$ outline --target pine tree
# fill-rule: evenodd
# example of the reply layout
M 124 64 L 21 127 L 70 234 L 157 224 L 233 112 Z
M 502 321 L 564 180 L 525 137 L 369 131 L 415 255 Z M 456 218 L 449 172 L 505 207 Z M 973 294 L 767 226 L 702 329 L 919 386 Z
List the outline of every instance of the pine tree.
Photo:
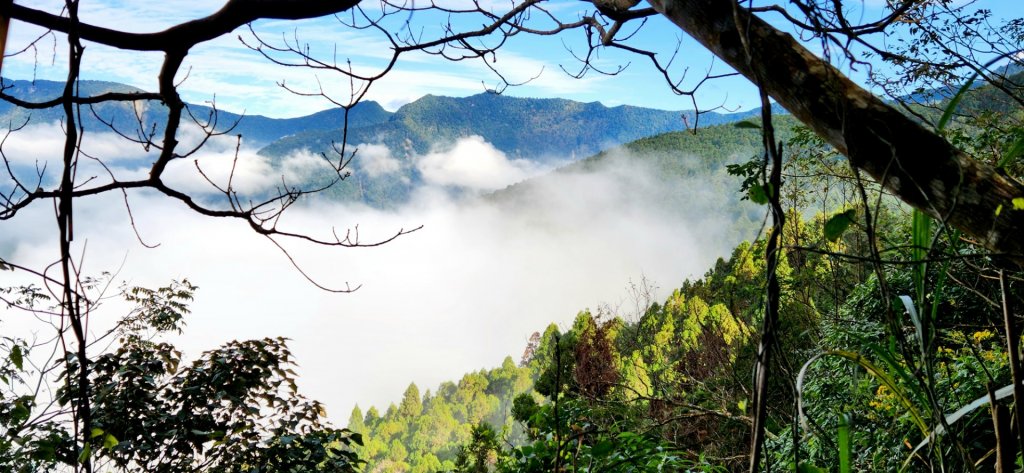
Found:
M 371 406 L 368 410 L 365 417 L 364 426 L 372 428 L 380 419 L 380 415 L 378 411 L 375 406 Z
M 398 410 L 399 417 L 408 418 L 419 416 L 422 411 L 422 404 L 419 390 L 415 383 L 410 383 L 404 394 Z
M 366 429 L 363 414 L 357 403 L 351 412 L 347 427 L 350 430 L 357 433 L 364 433 Z

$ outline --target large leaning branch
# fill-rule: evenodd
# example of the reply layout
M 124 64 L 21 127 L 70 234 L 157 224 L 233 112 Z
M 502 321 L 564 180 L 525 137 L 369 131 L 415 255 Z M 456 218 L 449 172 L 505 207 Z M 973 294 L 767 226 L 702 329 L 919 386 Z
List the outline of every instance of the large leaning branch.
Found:
M 721 59 L 749 79 L 760 83 L 776 101 L 847 157 L 853 166 L 864 171 L 905 202 L 958 229 L 981 245 L 995 252 L 1011 255 L 1018 265 L 1024 265 L 1024 210 L 1013 210 L 1012 199 L 1024 198 L 1024 186 L 990 166 L 972 159 L 942 138 L 857 85 L 832 66 L 803 47 L 791 36 L 776 29 L 730 0 L 649 0 L 652 6 Z M 749 59 L 743 44 L 749 44 Z
M 83 39 L 122 49 L 144 51 L 186 51 L 195 45 L 221 36 L 241 26 L 260 19 L 281 19 L 292 20 L 314 18 L 346 11 L 358 4 L 360 0 L 230 0 L 218 11 L 206 17 L 186 22 L 159 32 L 147 33 L 130 33 L 97 26 L 82 22 L 73 24 L 78 33 Z M 7 6 L 8 11 L 0 13 L 15 19 L 67 34 L 73 26 L 69 18 L 15 4 Z

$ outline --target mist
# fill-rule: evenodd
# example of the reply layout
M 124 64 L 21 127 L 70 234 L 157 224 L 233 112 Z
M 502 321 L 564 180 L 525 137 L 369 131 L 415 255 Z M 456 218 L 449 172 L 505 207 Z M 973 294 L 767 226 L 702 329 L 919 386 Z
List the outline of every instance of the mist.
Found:
M 112 272 L 115 285 L 159 287 L 184 277 L 199 287 L 184 334 L 170 338 L 189 358 L 232 339 L 286 336 L 299 365 L 300 389 L 307 396 L 325 402 L 331 418 L 343 427 L 354 404 L 383 408 L 398 399 L 411 381 L 425 391 L 470 371 L 498 366 L 507 355 L 518 361 L 530 335 L 553 322 L 566 328 L 580 310 L 606 305 L 628 317 L 633 304 L 625 287 L 644 278 L 662 287 L 658 298 L 687 278 L 698 276 L 736 244 L 725 236 L 730 197 L 709 193 L 701 180 L 670 182 L 623 152 L 596 169 L 555 172 L 549 167 L 509 158 L 480 137 L 468 137 L 401 163 L 378 145 L 366 145 L 365 163 L 356 161 L 354 171 L 380 175 L 413 165 L 425 177 L 409 201 L 387 210 L 314 198 L 290 208 L 280 228 L 322 237 L 356 231 L 364 244 L 385 239 L 404 229 L 423 227 L 382 246 L 366 248 L 326 248 L 278 238 L 288 255 L 243 222 L 203 217 L 170 199 L 151 192 L 129 192 L 132 226 L 123 195 L 113 194 L 77 200 L 75 249 L 84 275 Z M 218 195 L 211 182 L 224 184 L 233 165 L 235 187 L 255 193 L 323 171 L 323 163 L 306 151 L 275 162 L 244 148 L 236 154 L 233 143 L 215 143 L 197 155 L 204 178 L 190 159 L 169 168 L 168 181 L 216 206 Z M 0 235 L 0 258 L 31 268 L 41 268 L 58 258 L 52 207 L 41 202 L 8 221 Z M 142 161 L 113 136 L 94 134 L 86 144 L 118 158 L 108 163 L 116 176 L 142 173 Z M 2 308 L 4 330 L 44 335 L 48 327 Z M 126 308 L 112 301 L 91 316 L 90 332 L 101 334 Z M 12 136 L 23 163 L 34 163 L 54 150 L 20 141 Z M 307 278 L 330 288 L 359 288 L 348 295 L 318 290 Z M 663 196 L 682 189 L 688 198 L 684 207 Z M 28 281 L 19 275 L 5 278 L 4 286 Z M 25 134 L 36 141 L 47 129 Z M 83 176 L 94 170 L 83 160 Z

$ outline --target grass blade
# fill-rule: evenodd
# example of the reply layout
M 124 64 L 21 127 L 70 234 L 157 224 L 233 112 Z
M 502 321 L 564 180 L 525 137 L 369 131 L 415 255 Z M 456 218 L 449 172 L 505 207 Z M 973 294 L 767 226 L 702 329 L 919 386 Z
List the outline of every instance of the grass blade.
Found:
M 913 271 L 912 275 L 915 288 L 918 305 L 924 307 L 925 285 L 927 279 L 928 263 L 925 261 L 931 249 L 932 235 L 932 227 L 933 219 L 925 213 L 915 209 L 912 214 L 912 243 L 911 256 L 913 261 L 917 262 L 913 267 Z
M 967 91 L 970 90 L 976 80 L 980 75 L 976 72 L 971 76 L 951 99 L 944 111 L 937 125 L 938 130 L 942 131 L 951 119 L 954 112 Z
M 852 417 L 849 413 L 845 413 L 841 416 L 838 431 L 839 461 L 840 469 L 840 473 L 851 473 L 852 469 L 852 446 L 851 431 Z
M 923 360 L 927 357 L 926 345 L 926 341 L 923 324 L 912 300 L 909 296 L 901 295 L 899 298 L 910 317 L 915 328 L 915 332 L 918 340 L 919 349 Z
M 979 408 L 989 405 L 991 399 L 989 394 L 985 394 L 952 413 L 945 416 L 946 425 L 952 425 L 961 419 Z M 943 426 L 939 425 L 934 430 L 927 434 L 923 440 L 914 448 L 904 463 L 904 471 L 917 452 L 926 446 L 937 437 L 945 433 Z M 1010 396 L 1014 393 L 1012 383 L 995 391 L 995 400 L 998 401 Z
M 1022 135 L 1013 143 L 1009 146 L 1003 156 L 997 164 L 996 168 L 1002 168 L 1019 156 L 1024 153 L 1024 135 Z

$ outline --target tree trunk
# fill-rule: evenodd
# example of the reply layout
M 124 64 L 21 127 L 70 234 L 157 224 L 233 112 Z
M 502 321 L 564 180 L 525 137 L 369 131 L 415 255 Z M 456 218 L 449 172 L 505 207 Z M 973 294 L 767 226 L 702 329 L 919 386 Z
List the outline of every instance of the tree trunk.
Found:
M 791 36 L 776 29 L 730 0 L 648 0 L 653 7 L 745 77 L 765 88 L 774 99 L 848 158 L 851 164 L 869 174 L 885 188 L 907 203 L 958 229 L 981 245 L 997 253 L 1007 254 L 1020 266 L 1024 266 L 1024 210 L 1013 210 L 1012 199 L 1024 197 L 1024 185 L 997 172 L 993 167 L 972 159 L 939 136 L 855 84 L 835 68 L 800 45 Z M 741 31 L 745 31 L 747 48 L 741 38 Z

